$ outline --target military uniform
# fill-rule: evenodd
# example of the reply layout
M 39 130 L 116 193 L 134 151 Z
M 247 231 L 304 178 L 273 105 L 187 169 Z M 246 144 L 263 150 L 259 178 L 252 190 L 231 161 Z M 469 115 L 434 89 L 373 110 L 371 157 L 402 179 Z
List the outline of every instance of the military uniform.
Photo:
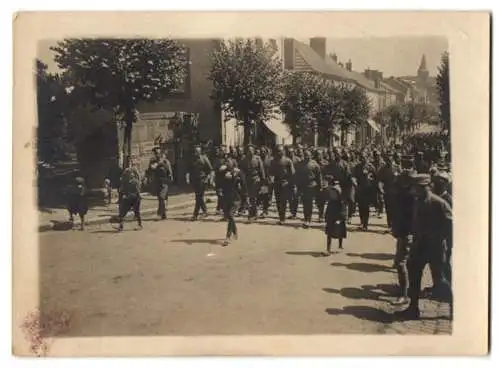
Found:
M 119 207 L 119 231 L 123 230 L 123 222 L 124 218 L 129 211 L 133 210 L 136 219 L 139 227 L 142 227 L 142 222 L 140 210 L 141 200 L 140 188 L 141 182 L 141 177 L 139 171 L 136 167 L 129 167 L 123 171 L 121 179 L 121 186 L 120 190 L 121 194 L 121 199 Z
M 324 220 L 324 213 L 326 201 L 325 200 L 325 191 L 328 185 L 325 181 L 325 177 L 327 173 L 327 168 L 329 163 L 323 156 L 322 151 L 317 151 L 316 155 L 315 160 L 320 167 L 322 175 L 322 182 L 317 194 L 316 199 L 316 204 L 318 208 L 318 218 L 320 222 Z
M 157 215 L 164 219 L 166 218 L 167 213 L 168 193 L 169 187 L 169 183 L 173 183 L 173 173 L 170 161 L 164 156 L 158 157 L 154 157 L 150 160 L 148 169 L 152 175 L 154 191 L 156 195 L 158 200 L 158 204 Z
M 405 172 L 395 178 L 392 194 L 393 194 L 393 205 L 388 213 L 394 216 L 391 225 L 392 233 L 396 240 L 396 252 L 394 262 L 397 270 L 400 289 L 401 302 L 405 302 L 408 296 L 409 279 L 408 270 L 408 259 L 410 254 L 411 244 L 412 225 L 414 210 L 414 197 L 411 188 L 413 180 L 409 172 Z
M 380 157 L 377 152 L 374 157 L 372 163 L 375 170 L 375 176 L 376 184 L 373 188 L 373 194 L 372 192 L 373 199 L 373 203 L 377 211 L 378 216 L 381 217 L 384 211 L 384 198 L 383 193 L 381 187 L 377 184 L 381 181 L 377 177 L 380 171 L 385 165 L 385 163 Z
M 223 195 L 223 206 L 224 216 L 227 221 L 226 241 L 225 241 L 224 245 L 228 245 L 231 238 L 233 237 L 237 238 L 238 234 L 235 218 L 236 213 L 240 206 L 240 203 L 246 190 L 246 184 L 244 175 L 242 171 L 235 167 L 231 168 L 227 167 L 223 171 L 224 175 L 221 182 Z
M 247 189 L 247 196 L 249 203 L 248 219 L 255 219 L 257 216 L 257 201 L 261 186 L 266 177 L 263 163 L 260 157 L 254 154 L 252 157 L 247 156 L 241 163 L 241 170 L 243 171 L 246 183 Z
M 412 225 L 413 240 L 414 242 L 410 252 L 408 267 L 409 273 L 409 288 L 410 306 L 405 310 L 394 315 L 399 318 L 417 319 L 420 317 L 419 302 L 421 290 L 421 282 L 423 270 L 428 262 L 431 266 L 439 276 L 438 284 L 433 286 L 439 291 L 446 289 L 447 295 L 451 300 L 451 286 L 444 276 L 443 267 L 446 260 L 446 240 L 447 231 L 451 226 L 452 217 L 451 208 L 447 202 L 429 190 L 424 188 L 425 194 L 415 201 Z M 430 183 L 430 179 L 429 175 L 421 174 L 416 177 L 416 185 L 427 189 Z
M 294 185 L 295 173 L 295 168 L 291 159 L 285 156 L 281 157 L 275 157 L 271 163 L 270 172 L 270 177 L 272 178 L 279 216 L 280 222 L 285 222 L 287 202 L 288 204 L 293 190 L 292 187 Z
M 264 166 L 265 176 L 264 182 L 261 188 L 259 196 L 260 198 L 259 202 L 262 204 L 262 212 L 261 217 L 267 217 L 270 204 L 272 200 L 273 190 L 273 186 L 270 179 L 270 175 L 271 165 L 273 161 L 273 157 L 264 150 L 262 151 L 266 153 L 262 153 L 261 158 Z
M 313 206 L 313 201 L 315 197 L 317 197 L 318 192 L 322 184 L 322 178 L 321 169 L 318 163 L 311 159 L 305 159 L 297 169 L 296 174 L 298 190 L 301 194 L 303 206 L 304 218 L 304 226 L 309 226 L 312 220 Z
M 238 166 L 235 160 L 228 155 L 221 151 L 220 151 L 214 161 L 215 179 L 215 185 L 217 197 L 217 204 L 216 208 L 217 212 L 223 212 L 223 187 L 225 170 L 232 170 Z
M 198 218 L 200 210 L 201 210 L 205 216 L 207 214 L 207 210 L 204 198 L 205 192 L 208 186 L 210 176 L 213 171 L 212 165 L 206 155 L 201 154 L 199 157 L 195 157 L 192 162 L 189 171 L 189 175 L 191 184 L 195 193 L 195 206 L 193 216 L 193 220 L 196 220 Z
M 302 160 L 300 157 L 292 153 L 290 159 L 291 159 L 295 169 L 296 174 L 294 175 L 292 183 L 289 201 L 290 212 L 291 214 L 290 219 L 296 219 L 301 194 L 297 185 L 298 180 L 297 174 L 297 170 L 299 166 L 303 165 Z
M 367 162 L 361 162 L 353 169 L 353 177 L 356 183 L 356 198 L 359 208 L 359 212 L 361 223 L 362 230 L 367 230 L 368 226 L 370 210 L 370 205 L 372 202 L 376 179 L 375 178 L 375 168 Z
M 395 182 L 402 170 L 401 166 L 395 163 L 396 162 L 386 161 L 385 165 L 378 170 L 377 179 L 379 183 L 379 188 L 382 194 L 385 208 L 386 210 L 387 224 L 390 229 L 392 227 L 393 213 L 393 209 L 395 205 L 394 200 L 394 190 Z

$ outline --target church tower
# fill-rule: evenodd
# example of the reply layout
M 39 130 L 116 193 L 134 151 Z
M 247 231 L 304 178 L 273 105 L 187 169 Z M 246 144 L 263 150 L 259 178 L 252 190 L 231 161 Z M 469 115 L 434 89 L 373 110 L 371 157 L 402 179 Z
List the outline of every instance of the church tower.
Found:
M 418 69 L 418 77 L 419 81 L 425 83 L 429 76 L 429 72 L 427 69 L 426 61 L 426 57 L 423 53 L 420 65 Z

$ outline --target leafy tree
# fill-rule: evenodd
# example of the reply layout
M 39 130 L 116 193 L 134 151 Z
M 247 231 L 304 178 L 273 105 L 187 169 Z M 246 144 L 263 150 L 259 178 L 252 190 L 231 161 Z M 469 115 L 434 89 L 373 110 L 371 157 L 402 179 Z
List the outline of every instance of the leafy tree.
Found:
M 356 86 L 352 87 L 345 85 L 340 85 L 340 97 L 342 114 L 340 117 L 341 139 L 342 145 L 345 145 L 346 133 L 350 128 L 364 124 L 369 119 L 370 105 L 371 103 L 364 90 Z
M 37 149 L 38 159 L 45 162 L 53 163 L 66 158 L 68 153 L 74 149 L 71 143 L 69 120 L 68 118 L 71 110 L 70 90 L 67 89 L 64 75 L 55 74 L 47 72 L 47 65 L 36 59 L 37 102 L 37 112 L 38 116 L 37 135 Z
M 438 91 L 438 99 L 440 103 L 440 111 L 441 119 L 443 123 L 443 128 L 449 131 L 450 127 L 450 92 L 449 69 L 449 52 L 444 52 L 441 58 L 441 64 L 439 68 L 436 82 Z
M 186 79 L 186 49 L 173 40 L 167 39 L 65 39 L 51 49 L 56 53 L 55 60 L 61 69 L 65 70 L 85 94 L 86 98 L 82 103 L 88 102 L 97 107 L 112 110 L 125 123 L 124 138 L 124 157 L 128 158 L 131 154 L 131 136 L 133 123 L 137 120 L 137 105 L 143 101 L 157 101 L 165 98 L 174 90 L 180 87 Z
M 253 39 L 234 39 L 236 40 L 221 41 L 218 49 L 211 54 L 211 69 L 208 77 L 213 83 L 213 90 L 212 97 L 226 114 L 226 121 L 233 118 L 242 123 L 244 127 L 244 144 L 251 143 L 253 127 L 258 123 L 269 119 L 278 113 L 282 98 L 282 64 L 272 43 L 266 43 Z
M 281 109 L 285 116 L 285 122 L 290 128 L 294 139 L 300 136 L 304 136 L 310 134 L 313 129 L 313 116 L 315 109 L 312 102 L 317 99 L 316 95 L 319 89 L 321 81 L 319 76 L 313 73 L 307 72 L 288 72 L 284 79 L 284 97 Z

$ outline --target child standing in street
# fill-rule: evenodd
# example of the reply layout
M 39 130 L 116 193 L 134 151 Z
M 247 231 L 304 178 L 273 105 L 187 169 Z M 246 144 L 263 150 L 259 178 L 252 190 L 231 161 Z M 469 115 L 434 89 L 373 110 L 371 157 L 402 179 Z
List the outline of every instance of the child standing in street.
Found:
M 81 177 L 76 177 L 74 182 L 69 186 L 67 193 L 67 209 L 69 213 L 69 219 L 72 229 L 74 225 L 74 215 L 78 214 L 81 221 L 80 230 L 84 230 L 85 215 L 87 214 L 88 210 L 88 206 L 86 188 L 84 179 Z
M 325 220 L 326 224 L 325 228 L 325 232 L 327 239 L 327 248 L 323 255 L 328 256 L 332 254 L 331 247 L 332 239 L 337 239 L 339 252 L 343 251 L 343 239 L 347 238 L 346 219 L 346 207 L 339 181 L 335 180 L 331 177 L 327 177 L 330 184 L 326 189 L 325 193 L 327 204 L 325 215 Z

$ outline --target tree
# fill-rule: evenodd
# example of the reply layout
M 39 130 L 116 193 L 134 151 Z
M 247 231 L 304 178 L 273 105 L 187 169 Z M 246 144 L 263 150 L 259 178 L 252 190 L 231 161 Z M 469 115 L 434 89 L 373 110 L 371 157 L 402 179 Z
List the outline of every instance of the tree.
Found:
M 342 101 L 342 96 L 340 87 L 336 86 L 332 81 L 321 78 L 318 81 L 317 87 L 313 96 L 312 107 L 313 105 L 312 115 L 316 123 L 321 136 L 326 136 L 328 139 L 328 145 L 330 145 L 333 136 L 342 120 L 346 119 L 345 118 Z
M 65 39 L 51 49 L 56 53 L 55 60 L 61 69 L 67 72 L 81 90 L 85 92 L 86 100 L 82 100 L 100 108 L 111 109 L 117 118 L 123 119 L 125 125 L 123 151 L 126 161 L 131 155 L 131 136 L 133 123 L 137 120 L 137 105 L 144 100 L 148 102 L 162 100 L 184 83 L 186 76 L 186 68 L 187 62 L 185 48 L 173 40 L 167 39 Z
M 341 137 L 342 146 L 346 144 L 346 133 L 351 127 L 360 126 L 366 122 L 369 118 L 370 106 L 371 103 L 364 90 L 356 86 L 352 87 L 345 85 L 340 85 L 340 95 L 341 107 L 343 114 L 342 118 L 340 119 Z
M 443 128 L 449 131 L 450 127 L 450 92 L 449 69 L 449 52 L 444 52 L 441 58 L 441 64 L 438 70 L 437 80 L 436 80 L 438 92 L 438 99 L 440 103 L 440 111 L 441 119 L 443 124 Z
M 290 128 L 294 141 L 297 137 L 307 135 L 311 133 L 313 129 L 313 116 L 315 108 L 312 103 L 318 98 L 314 95 L 318 92 L 321 77 L 313 73 L 307 72 L 290 72 L 285 75 L 284 82 L 284 94 L 281 109 L 285 116 L 285 122 Z
M 254 125 L 269 119 L 279 112 L 282 99 L 282 64 L 273 45 L 269 43 L 265 43 L 252 39 L 235 39 L 237 40 L 220 41 L 218 49 L 211 53 L 211 69 L 208 77 L 213 83 L 213 90 L 212 97 L 225 113 L 227 121 L 233 118 L 242 123 L 244 127 L 244 144 L 252 143 L 252 132 Z
M 69 135 L 70 131 L 68 116 L 71 110 L 70 91 L 66 87 L 64 75 L 55 74 L 47 72 L 47 65 L 36 59 L 37 103 L 38 124 L 37 127 L 37 149 L 38 159 L 45 162 L 53 163 L 66 158 L 68 153 L 73 150 L 71 139 Z

